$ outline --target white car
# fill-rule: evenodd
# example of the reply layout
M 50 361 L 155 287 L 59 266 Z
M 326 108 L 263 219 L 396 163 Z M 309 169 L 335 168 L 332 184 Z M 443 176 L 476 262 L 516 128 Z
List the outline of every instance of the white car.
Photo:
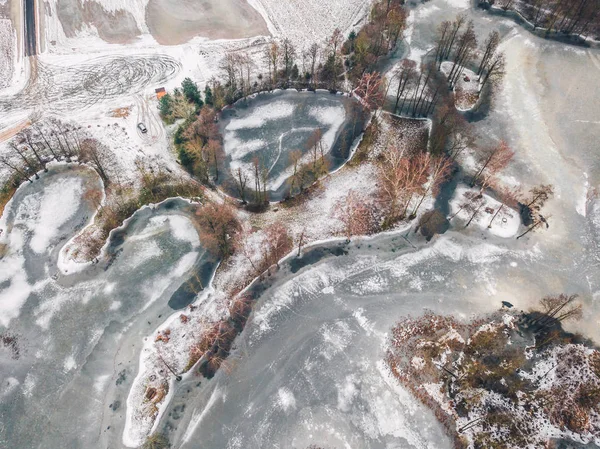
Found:
M 147 133 L 147 129 L 145 125 L 144 124 L 140 122 L 139 124 L 138 122 L 137 128 L 143 133 Z

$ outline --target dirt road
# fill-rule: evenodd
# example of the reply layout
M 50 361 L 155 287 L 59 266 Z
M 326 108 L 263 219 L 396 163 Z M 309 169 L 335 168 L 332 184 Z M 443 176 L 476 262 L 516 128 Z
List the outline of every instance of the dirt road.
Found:
M 142 133 L 136 125 L 136 130 L 141 138 L 148 143 L 151 144 L 157 141 L 163 136 L 164 132 L 163 125 L 154 106 L 150 104 L 149 99 L 144 97 L 141 95 L 134 95 L 134 99 L 136 103 L 137 115 L 137 120 L 136 124 L 143 123 L 147 129 L 147 133 Z

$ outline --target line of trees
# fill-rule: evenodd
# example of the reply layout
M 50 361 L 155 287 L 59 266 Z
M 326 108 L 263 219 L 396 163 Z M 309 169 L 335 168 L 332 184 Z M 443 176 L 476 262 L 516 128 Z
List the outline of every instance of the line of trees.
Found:
M 497 49 L 501 38 L 496 30 L 490 32 L 479 50 L 473 22 L 467 20 L 465 15 L 458 15 L 454 21 L 444 21 L 438 26 L 434 59 L 439 69 L 443 61 L 449 61 L 453 64 L 448 76 L 448 83 L 452 90 L 462 75 L 465 68 L 471 66 L 480 57 L 476 72 L 478 79 L 480 92 L 488 83 L 497 84 L 504 74 L 505 62 L 504 54 Z
M 439 105 L 454 104 L 455 98 L 449 94 L 448 89 L 453 90 L 463 75 L 465 67 L 471 66 L 478 60 L 476 72 L 479 93 L 488 86 L 496 86 L 504 74 L 505 62 L 503 53 L 497 50 L 500 39 L 498 31 L 492 31 L 488 36 L 479 50 L 473 24 L 466 21 L 466 16 L 460 15 L 453 21 L 444 21 L 438 26 L 435 50 L 432 56 L 432 61 L 418 64 L 414 61 L 407 59 L 401 61 L 393 71 L 386 93 L 392 96 L 394 113 L 416 116 L 432 116 Z M 453 63 L 445 77 L 441 72 L 441 65 L 445 60 Z M 440 149 L 437 145 L 437 141 L 436 152 Z
M 499 5 L 502 9 L 507 10 L 511 9 L 519 12 L 533 24 L 534 28 L 544 28 L 551 32 L 556 32 L 568 35 L 591 36 L 597 38 L 600 31 L 600 0 L 500 0 Z
M 106 184 L 111 181 L 106 167 L 108 163 L 104 147 L 96 140 L 83 131 L 81 127 L 64 123 L 53 117 L 43 122 L 35 122 L 30 126 L 19 132 L 8 144 L 10 151 L 0 159 L 0 163 L 9 169 L 11 173 L 10 183 L 17 187 L 23 181 L 32 182 L 40 177 L 37 173 L 41 170 L 48 172 L 47 164 L 53 161 L 61 161 L 72 162 L 75 158 L 80 162 L 89 163 L 97 172 Z

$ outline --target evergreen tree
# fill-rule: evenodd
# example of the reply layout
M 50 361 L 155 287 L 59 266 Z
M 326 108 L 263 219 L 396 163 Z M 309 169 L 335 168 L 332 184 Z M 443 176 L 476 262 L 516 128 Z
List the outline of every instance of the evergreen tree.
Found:
M 212 91 L 209 85 L 206 85 L 205 89 L 204 90 L 205 99 L 204 100 L 207 105 L 212 107 L 213 105 L 213 96 Z
M 160 113 L 163 118 L 166 118 L 170 116 L 172 112 L 172 102 L 173 100 L 171 95 L 170 94 L 166 94 L 160 99 L 159 103 L 159 107 Z
M 185 78 L 182 83 L 182 90 L 184 95 L 189 102 L 196 104 L 199 108 L 203 106 L 203 103 L 197 84 L 193 82 L 190 78 Z
M 297 64 L 294 64 L 291 71 L 291 78 L 294 80 L 298 79 L 299 75 L 299 70 Z

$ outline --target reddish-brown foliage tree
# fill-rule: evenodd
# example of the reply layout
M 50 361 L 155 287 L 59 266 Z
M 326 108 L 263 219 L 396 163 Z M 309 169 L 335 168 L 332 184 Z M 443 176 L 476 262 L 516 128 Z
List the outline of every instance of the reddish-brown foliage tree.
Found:
M 335 216 L 343 223 L 343 233 L 349 241 L 353 235 L 366 235 L 372 233 L 376 226 L 373 210 L 368 205 L 367 199 L 363 195 L 357 194 L 354 190 L 350 190 L 346 196 L 337 203 L 334 212 Z
M 384 98 L 384 91 L 383 80 L 378 72 L 367 73 L 364 73 L 355 91 L 355 93 L 361 100 L 364 106 L 370 111 L 380 108 L 383 104 Z
M 227 204 L 208 203 L 197 209 L 196 214 L 196 220 L 200 229 L 200 239 L 208 251 L 220 257 L 227 257 L 232 254 L 234 247 L 233 242 L 235 241 L 234 237 L 240 228 L 240 224 L 232 207 Z
M 480 167 L 473 180 L 472 185 L 480 183 L 482 192 L 490 183 L 493 182 L 498 173 L 504 169 L 512 159 L 514 157 L 514 153 L 503 140 L 498 145 L 483 150 L 480 157 Z

